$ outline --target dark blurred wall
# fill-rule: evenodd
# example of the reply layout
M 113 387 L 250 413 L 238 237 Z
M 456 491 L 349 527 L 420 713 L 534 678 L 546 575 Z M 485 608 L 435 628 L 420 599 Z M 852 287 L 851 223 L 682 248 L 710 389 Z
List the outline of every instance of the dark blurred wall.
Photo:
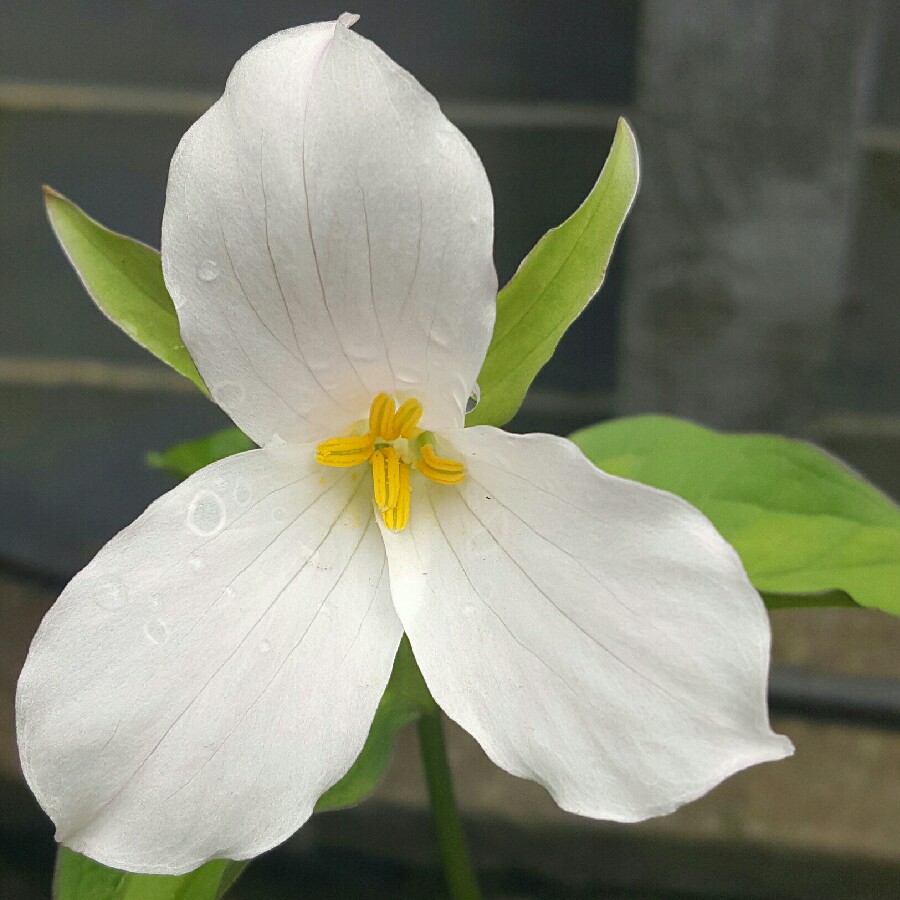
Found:
M 644 189 L 633 225 L 620 392 L 625 409 L 666 411 L 725 427 L 800 431 L 818 413 L 835 405 L 866 375 L 851 366 L 844 369 L 845 384 L 821 384 L 829 359 L 848 352 L 845 313 L 852 297 L 851 248 L 866 224 L 857 217 L 867 104 L 875 83 L 879 30 L 886 10 L 878 2 L 720 2 L 647 0 L 638 52 L 639 84 L 635 120 L 644 149 Z M 885 378 L 862 398 L 866 409 L 897 403 L 888 386 L 900 333 L 893 317 L 893 348 L 876 338 L 866 361 Z M 893 291 L 867 297 L 866 318 L 894 307 Z
M 900 318 L 897 314 L 900 224 L 900 5 L 882 0 L 806 2 L 802 0 L 647 1 L 642 6 L 634 119 L 643 150 L 643 187 L 631 224 L 617 386 L 620 412 L 668 412 L 725 428 L 779 431 L 809 438 L 840 454 L 895 496 L 900 496 Z

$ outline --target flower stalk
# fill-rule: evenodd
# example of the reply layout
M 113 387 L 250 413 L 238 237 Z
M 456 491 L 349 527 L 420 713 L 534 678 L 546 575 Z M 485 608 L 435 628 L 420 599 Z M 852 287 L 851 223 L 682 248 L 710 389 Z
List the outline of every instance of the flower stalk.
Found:
M 476 875 L 470 857 L 467 843 L 454 793 L 451 773 L 446 752 L 440 710 L 421 715 L 417 725 L 421 753 L 429 794 L 433 824 L 438 850 L 450 895 L 453 900 L 480 900 L 481 894 Z

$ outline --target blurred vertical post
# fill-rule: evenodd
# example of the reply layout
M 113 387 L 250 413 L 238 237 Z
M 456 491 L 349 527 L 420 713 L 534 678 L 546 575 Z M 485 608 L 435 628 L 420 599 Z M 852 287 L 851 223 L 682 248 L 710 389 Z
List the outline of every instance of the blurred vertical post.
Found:
M 635 124 L 642 151 L 644 182 L 631 225 L 620 369 L 620 406 L 623 412 L 655 411 L 680 415 L 721 427 L 797 431 L 814 411 L 816 380 L 829 355 L 845 292 L 858 168 L 856 133 L 863 123 L 881 4 L 877 0 L 800 2 L 796 0 L 645 1 L 638 56 L 638 94 Z

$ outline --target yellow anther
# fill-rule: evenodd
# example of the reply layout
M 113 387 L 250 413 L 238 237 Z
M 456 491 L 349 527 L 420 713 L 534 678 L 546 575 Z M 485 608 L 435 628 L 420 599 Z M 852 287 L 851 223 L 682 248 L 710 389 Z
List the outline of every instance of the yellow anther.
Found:
M 387 495 L 385 505 L 386 508 L 394 508 L 397 504 L 399 495 L 401 463 L 397 454 L 393 448 L 388 447 L 383 450 L 386 466 L 386 479 Z
M 411 470 L 414 466 L 426 477 L 439 484 L 454 485 L 465 479 L 465 465 L 455 460 L 437 456 L 433 444 L 425 443 L 417 450 L 419 442 L 433 440 L 431 433 L 424 433 L 417 427 L 424 410 L 415 398 L 409 398 L 398 407 L 392 397 L 381 392 L 371 402 L 367 434 L 333 438 L 317 445 L 316 460 L 323 465 L 337 467 L 352 467 L 368 461 L 371 465 L 374 499 L 388 528 L 398 532 L 407 525 L 410 514 L 411 484 Z M 410 457 L 416 460 L 410 464 Z
M 335 438 L 327 440 L 317 446 L 316 459 L 320 464 L 333 467 L 350 467 L 355 466 L 368 460 L 372 454 L 374 449 L 373 438 L 369 435 L 363 435 L 343 438 Z
M 374 499 L 379 508 L 384 509 L 387 504 L 387 488 L 385 458 L 382 451 L 375 451 L 371 457 L 371 465 L 373 477 Z
M 384 521 L 388 528 L 395 531 L 400 531 L 405 527 L 409 520 L 411 492 L 410 475 L 410 467 L 402 462 L 399 467 L 398 490 L 397 502 L 395 506 L 383 511 Z
M 465 468 L 463 464 L 455 460 L 437 456 L 431 444 L 424 444 L 421 448 L 417 469 L 430 480 L 440 484 L 451 485 L 461 483 L 465 477 Z
M 389 436 L 393 427 L 393 419 L 395 407 L 395 402 L 386 393 L 380 393 L 373 400 L 370 408 L 369 423 L 369 433 L 372 438 L 382 437 L 387 440 L 394 439 Z
M 399 497 L 401 476 L 400 472 L 403 466 L 395 450 L 391 447 L 385 447 L 372 453 L 371 462 L 375 503 L 383 510 L 393 508 L 397 503 Z
M 417 425 L 423 413 L 423 407 L 416 399 L 410 398 L 402 403 L 394 414 L 393 421 L 393 429 L 398 437 L 410 438 L 415 437 L 414 433 Z

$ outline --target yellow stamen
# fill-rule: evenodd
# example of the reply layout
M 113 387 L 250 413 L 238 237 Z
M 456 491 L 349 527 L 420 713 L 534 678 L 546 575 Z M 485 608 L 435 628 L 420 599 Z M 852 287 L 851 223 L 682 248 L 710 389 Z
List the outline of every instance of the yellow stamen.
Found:
M 405 527 L 409 519 L 411 491 L 410 476 L 410 466 L 401 463 L 399 468 L 398 491 L 397 504 L 393 507 L 383 511 L 383 518 L 388 528 L 395 531 L 400 531 Z
M 316 461 L 324 465 L 334 467 L 350 467 L 355 466 L 368 460 L 372 454 L 374 449 L 373 438 L 369 435 L 363 435 L 329 439 L 318 445 L 316 453 Z
M 368 461 L 371 465 L 374 499 L 388 528 L 394 531 L 401 531 L 409 522 L 411 494 L 411 470 L 414 466 L 421 474 L 439 484 L 452 485 L 462 482 L 465 477 L 465 466 L 459 461 L 438 456 L 432 443 L 425 443 L 418 449 L 418 443 L 435 439 L 430 433 L 424 433 L 417 427 L 424 410 L 415 398 L 409 398 L 398 407 L 392 397 L 382 392 L 371 403 L 367 434 L 333 438 L 318 444 L 315 457 L 320 464 L 335 467 L 352 467 Z M 411 456 L 416 462 L 410 463 Z
M 394 414 L 393 421 L 394 430 L 397 436 L 407 438 L 411 438 L 415 436 L 416 427 L 423 413 L 423 407 L 416 399 L 410 398 L 400 405 Z
M 420 451 L 421 456 L 416 468 L 430 480 L 440 484 L 451 485 L 461 483 L 465 477 L 465 468 L 463 464 L 455 460 L 437 456 L 431 444 L 424 444 Z
M 393 440 L 389 436 L 392 430 L 395 405 L 394 401 L 385 393 L 381 393 L 374 398 L 371 405 L 369 419 L 369 432 L 372 439 L 381 437 L 387 440 Z
M 373 477 L 374 497 L 376 504 L 382 509 L 386 508 L 387 494 L 386 469 L 384 453 L 381 451 L 375 451 L 371 457 L 371 464 Z
M 384 508 L 394 508 L 397 504 L 399 495 L 400 479 L 400 470 L 401 466 L 399 458 L 395 450 L 391 447 L 387 447 L 382 451 L 384 456 L 386 465 L 386 483 L 387 495 Z

